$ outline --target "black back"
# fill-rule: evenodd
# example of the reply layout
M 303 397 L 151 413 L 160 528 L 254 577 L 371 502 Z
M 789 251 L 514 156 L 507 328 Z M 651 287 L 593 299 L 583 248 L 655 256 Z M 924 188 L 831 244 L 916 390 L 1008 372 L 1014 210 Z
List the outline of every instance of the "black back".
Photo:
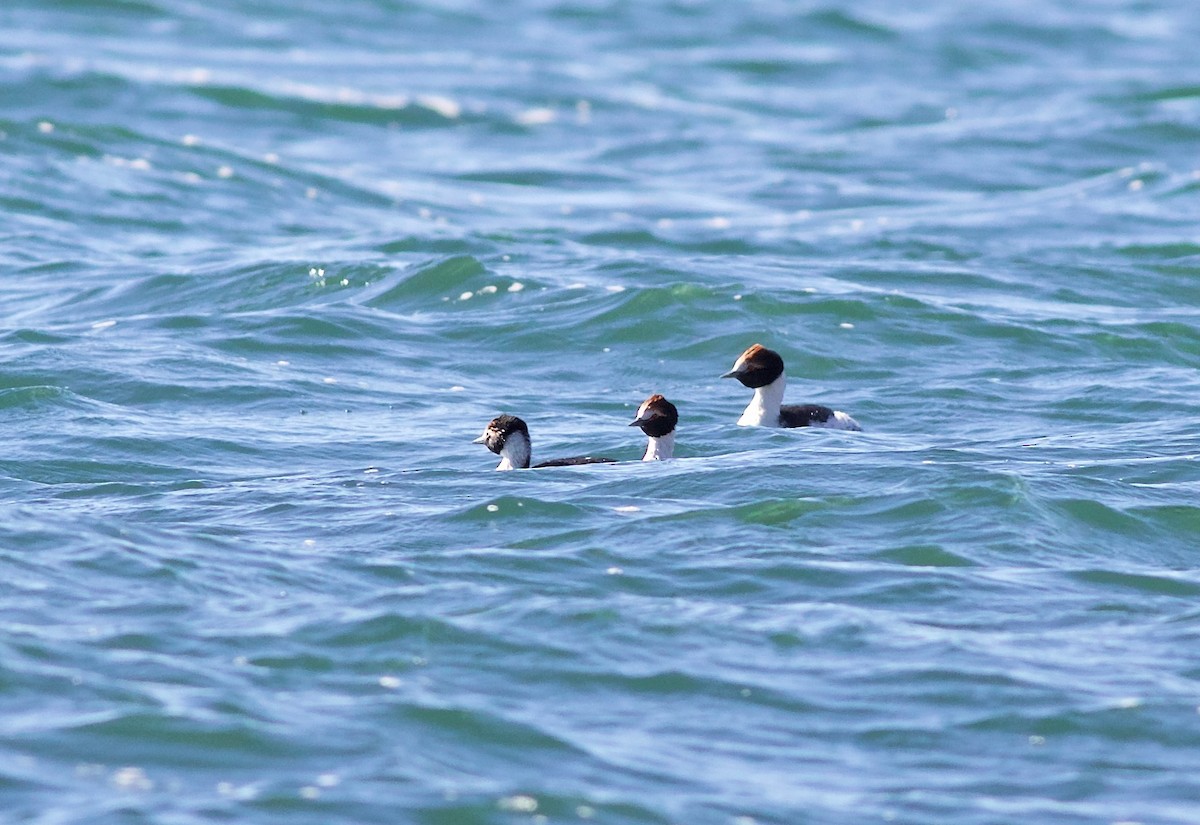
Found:
M 812 426 L 816 424 L 825 424 L 834 414 L 834 410 L 828 407 L 812 404 L 804 405 L 783 405 L 780 409 L 780 425 L 786 428 L 795 428 Z
M 567 466 L 575 466 L 589 464 L 616 463 L 615 459 L 603 457 L 583 456 L 578 457 L 562 458 L 550 460 L 533 465 L 534 468 L 558 467 Z

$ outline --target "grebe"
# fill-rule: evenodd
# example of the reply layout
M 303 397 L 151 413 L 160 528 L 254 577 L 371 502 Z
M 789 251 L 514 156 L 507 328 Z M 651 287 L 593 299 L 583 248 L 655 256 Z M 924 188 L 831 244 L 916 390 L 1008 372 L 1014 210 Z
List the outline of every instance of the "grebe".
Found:
M 484 444 L 490 450 L 502 458 L 495 470 L 508 470 L 530 468 L 531 446 L 527 424 L 520 417 L 504 414 L 491 420 L 481 435 L 472 442 Z M 532 465 L 536 468 L 602 463 L 615 463 L 614 459 L 589 456 L 556 459 Z
M 814 427 L 859 431 L 862 427 L 850 415 L 819 404 L 782 405 L 786 379 L 783 360 L 777 352 L 756 344 L 748 348 L 736 361 L 732 370 L 724 374 L 721 378 L 736 378 L 745 386 L 754 390 L 754 396 L 736 423 L 740 426 L 758 426 L 791 428 Z
M 678 422 L 678 413 L 675 406 L 660 394 L 653 394 L 640 407 L 635 418 L 628 426 L 639 426 L 649 439 L 643 461 L 665 460 L 672 458 L 675 438 L 675 428 Z

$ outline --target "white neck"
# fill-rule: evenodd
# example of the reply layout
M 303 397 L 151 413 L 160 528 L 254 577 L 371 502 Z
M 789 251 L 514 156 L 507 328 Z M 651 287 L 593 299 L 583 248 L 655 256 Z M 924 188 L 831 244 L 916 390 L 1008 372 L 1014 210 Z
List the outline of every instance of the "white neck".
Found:
M 531 451 L 528 439 L 520 432 L 512 432 L 508 437 L 500 453 L 501 460 L 495 470 L 502 471 L 525 468 L 529 465 Z
M 672 458 L 675 436 L 675 432 L 673 431 L 663 436 L 657 437 L 648 437 L 647 449 L 642 461 L 668 460 Z
M 782 373 L 770 384 L 755 389 L 753 398 L 737 422 L 738 426 L 756 426 L 779 427 L 780 408 L 782 404 L 786 382 L 786 372 Z

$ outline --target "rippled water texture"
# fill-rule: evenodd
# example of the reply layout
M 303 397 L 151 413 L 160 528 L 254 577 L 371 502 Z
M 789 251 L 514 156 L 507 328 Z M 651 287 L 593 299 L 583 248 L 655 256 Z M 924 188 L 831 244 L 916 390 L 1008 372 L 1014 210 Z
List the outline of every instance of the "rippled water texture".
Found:
M 399 0 L 7 0 L 0 9 L 0 803 L 4 822 L 96 823 L 777 823 L 1196 823 L 1200 794 L 1200 474 L 1197 470 L 1200 337 L 1200 18 L 1187 0 L 957 2 L 403 2 Z M 789 365 L 788 399 L 848 410 L 865 432 L 751 430 L 733 425 L 750 393 L 718 377 L 754 341 L 779 349 Z M 494 456 L 469 441 L 500 411 L 527 419 L 536 460 L 599 451 L 623 464 L 496 474 Z M 679 405 L 678 460 L 642 465 L 643 437 L 625 424 L 652 391 Z

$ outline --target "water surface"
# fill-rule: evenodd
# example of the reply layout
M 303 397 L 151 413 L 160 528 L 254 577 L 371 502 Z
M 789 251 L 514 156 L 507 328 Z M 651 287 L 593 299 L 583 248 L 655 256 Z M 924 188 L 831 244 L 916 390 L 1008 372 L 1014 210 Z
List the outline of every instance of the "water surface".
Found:
M 0 13 L 0 513 L 0 807 L 14 823 L 830 823 L 1194 823 L 1200 787 L 1197 361 L 1200 357 L 1200 80 L 1195 9 L 1181 0 L 898 5 L 886 2 L 627 3 L 189 2 L 182 0 L 11 0 Z M 831 404 L 856 416 L 864 433 L 747 430 L 733 426 L 749 392 L 717 377 L 754 341 L 779 349 L 789 365 L 789 400 Z M 617 465 L 493 474 L 494 457 L 469 441 L 502 410 L 529 421 L 536 460 L 596 450 L 627 460 Z M 654 391 L 679 405 L 678 461 L 644 466 L 633 412 Z

